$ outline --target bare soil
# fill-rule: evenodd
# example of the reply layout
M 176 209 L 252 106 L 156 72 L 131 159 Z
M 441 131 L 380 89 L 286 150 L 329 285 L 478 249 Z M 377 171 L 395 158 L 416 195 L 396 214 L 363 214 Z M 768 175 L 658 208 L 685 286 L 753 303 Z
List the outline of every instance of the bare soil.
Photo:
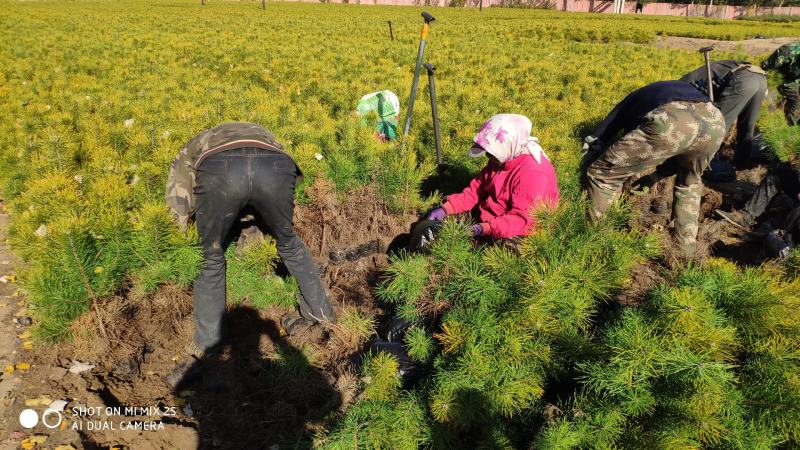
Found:
M 0 383 L 0 395 L 4 395 L 0 428 L 0 448 L 19 448 L 26 438 L 41 436 L 40 446 L 51 448 L 67 443 L 75 448 L 186 449 L 196 448 L 247 449 L 307 448 L 326 422 L 353 402 L 358 392 L 356 359 L 364 342 L 352 339 L 342 327 L 328 328 L 329 340 L 317 333 L 287 337 L 278 323 L 286 311 L 275 307 L 257 311 L 246 303 L 227 308 L 228 339 L 221 355 L 205 358 L 192 368 L 193 376 L 173 391 L 163 380 L 179 364 L 190 360 L 183 351 L 192 334 L 191 293 L 173 286 L 164 286 L 156 293 L 141 299 L 114 297 L 104 300 L 100 309 L 108 338 L 97 332 L 96 319 L 91 311 L 77 320 L 73 328 L 76 339 L 53 348 L 39 347 L 25 355 L 33 365 L 28 371 L 20 371 Z M 406 231 L 416 216 L 390 212 L 369 187 L 349 194 L 344 202 L 329 186 L 320 182 L 311 189 L 311 206 L 299 206 L 295 213 L 295 228 L 315 257 L 337 314 L 347 307 L 357 308 L 365 317 L 376 317 L 385 314 L 373 296 L 373 289 L 387 260 L 385 250 L 392 238 Z M 42 413 L 52 399 L 69 401 L 60 429 L 46 429 L 41 423 L 32 430 L 23 429 L 16 417 L 28 406 Z M 7 315 L 13 307 L 0 307 L 3 320 L 0 344 L 13 348 L 19 345 Z M 331 251 L 352 255 L 352 249 L 377 240 L 376 253 L 330 263 Z M 75 361 L 89 362 L 97 367 L 80 374 L 66 372 Z M 72 413 L 83 407 L 112 408 L 81 416 Z M 11 304 L 8 287 L 0 285 L 1 304 Z M 8 249 L 0 244 L 0 261 L 7 257 Z M 27 406 L 36 402 L 46 395 L 45 405 Z M 16 355 L 2 356 L 2 361 L 19 359 Z M 0 230 L 8 219 L 0 216 Z M 130 408 L 151 408 L 145 411 Z
M 772 52 L 779 47 L 791 42 L 797 41 L 797 38 L 786 37 L 782 38 L 751 39 L 739 41 L 723 41 L 710 39 L 668 36 L 657 36 L 653 44 L 659 48 L 671 48 L 696 51 L 702 47 L 713 46 L 716 51 L 721 52 L 736 52 L 740 51 L 745 53 L 752 57 L 759 57 Z

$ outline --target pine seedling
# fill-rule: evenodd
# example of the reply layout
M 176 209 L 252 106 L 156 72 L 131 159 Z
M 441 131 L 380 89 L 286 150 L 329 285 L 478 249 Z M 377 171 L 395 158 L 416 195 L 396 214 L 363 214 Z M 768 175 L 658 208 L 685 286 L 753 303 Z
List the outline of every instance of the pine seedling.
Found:
M 127 243 L 120 241 L 116 235 L 108 239 L 94 235 L 85 221 L 79 218 L 73 218 L 56 222 L 53 233 L 47 236 L 49 244 L 53 249 L 57 259 L 48 261 L 37 260 L 32 263 L 26 277 L 32 303 L 35 307 L 39 325 L 36 331 L 39 336 L 47 340 L 56 340 L 68 336 L 71 321 L 87 310 L 103 297 L 112 293 L 122 281 L 125 273 L 125 263 L 129 258 Z M 105 334 L 105 326 L 101 323 L 97 323 L 101 334 Z
M 275 362 L 275 370 L 271 371 L 270 376 L 279 376 L 294 379 L 304 376 L 312 369 L 316 361 L 314 350 L 308 344 L 304 344 L 297 348 L 287 345 L 280 345 L 276 346 L 276 350 L 277 358 Z
M 582 440 L 580 433 L 573 428 L 573 424 L 568 419 L 558 419 L 556 422 L 551 424 L 538 435 L 531 448 L 539 450 L 567 450 L 579 448 Z
M 432 443 L 431 428 L 422 402 L 418 395 L 411 393 L 404 393 L 393 403 L 369 400 L 359 401 L 348 410 L 345 416 L 337 425 L 336 429 L 327 435 L 317 437 L 315 446 L 328 450 L 363 450 L 382 449 L 415 450 L 428 447 Z
M 400 146 L 401 148 L 383 153 L 377 171 L 376 181 L 382 198 L 386 201 L 390 209 L 394 211 L 408 211 L 422 209 L 431 206 L 432 199 L 425 200 L 421 198 L 420 191 L 423 181 L 434 172 L 435 166 L 430 160 L 419 162 L 417 156 L 417 152 L 406 146 Z
M 667 289 L 662 286 L 653 293 L 650 305 L 657 310 L 654 314 L 666 340 L 666 345 L 685 343 L 691 351 L 713 355 L 720 360 L 731 360 L 738 345 L 736 341 L 736 329 L 728 324 L 726 320 L 706 297 L 699 290 L 687 287 Z M 691 336 L 691 341 L 686 343 L 687 336 Z
M 401 381 L 398 375 L 399 364 L 396 357 L 386 352 L 379 352 L 378 354 L 367 357 L 364 363 L 364 379 L 365 387 L 363 393 L 363 397 L 367 400 L 385 402 L 395 400 L 400 393 Z
M 333 332 L 335 337 L 343 343 L 346 348 L 356 349 L 367 340 L 370 336 L 374 335 L 377 324 L 376 318 L 365 315 L 355 307 L 351 306 L 347 306 L 338 318 L 336 324 L 333 325 Z
M 231 245 L 225 255 L 228 262 L 226 275 L 227 295 L 231 302 L 239 303 L 247 298 L 257 308 L 265 308 L 271 305 L 290 307 L 296 304 L 296 296 L 298 292 L 297 282 L 291 277 L 285 280 L 275 274 L 274 270 L 278 257 L 274 241 L 270 239 L 264 239 L 264 241 L 247 246 L 243 251 L 241 255 L 237 255 L 235 246 Z
M 429 266 L 427 258 L 423 256 L 404 253 L 390 257 L 389 264 L 386 270 L 386 278 L 376 287 L 376 295 L 383 301 L 399 305 L 414 305 L 422 297 L 429 280 Z
M 651 326 L 639 311 L 626 310 L 617 324 L 604 333 L 603 341 L 607 347 L 605 356 L 601 361 L 580 363 L 578 367 L 583 374 L 581 380 L 591 393 L 615 399 L 621 405 L 626 416 L 636 417 L 652 413 L 655 407 L 655 399 L 651 392 L 651 381 L 661 373 L 658 362 L 661 358 L 661 351 L 658 338 Z
M 145 203 L 134 215 L 131 236 L 131 251 L 134 256 L 131 262 L 131 276 L 134 281 L 133 290 L 140 295 L 152 292 L 162 283 L 171 282 L 181 286 L 188 286 L 198 274 L 202 259 L 202 254 L 197 241 L 196 228 L 192 227 L 191 232 L 186 234 L 177 232 L 172 216 L 161 203 Z
M 431 254 L 433 265 L 443 276 L 447 277 L 451 271 L 459 271 L 471 264 L 479 264 L 480 260 L 479 253 L 475 252 L 472 245 L 472 238 L 466 224 L 457 220 L 448 219 L 443 222 L 442 227 L 436 239 L 431 246 Z
M 421 363 L 426 363 L 431 360 L 435 349 L 435 344 L 430 335 L 422 327 L 415 326 L 409 329 L 406 334 L 404 339 L 409 357 Z

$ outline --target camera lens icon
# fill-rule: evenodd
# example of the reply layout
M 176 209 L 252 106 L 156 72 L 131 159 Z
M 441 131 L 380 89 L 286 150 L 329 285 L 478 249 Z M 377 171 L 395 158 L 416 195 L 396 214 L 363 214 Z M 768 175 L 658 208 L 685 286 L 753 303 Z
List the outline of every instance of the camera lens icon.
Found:
M 47 408 L 43 413 L 41 419 L 42 424 L 49 429 L 53 429 L 58 428 L 61 424 L 63 419 L 61 414 L 57 409 Z M 52 417 L 55 416 L 55 419 Z
M 47 428 L 52 429 L 58 428 L 61 424 L 63 420 L 61 413 L 57 409 L 49 408 L 42 413 L 41 420 L 42 424 Z M 30 429 L 35 427 L 39 421 L 39 415 L 34 409 L 25 409 L 20 413 L 19 420 L 20 424 L 23 428 Z

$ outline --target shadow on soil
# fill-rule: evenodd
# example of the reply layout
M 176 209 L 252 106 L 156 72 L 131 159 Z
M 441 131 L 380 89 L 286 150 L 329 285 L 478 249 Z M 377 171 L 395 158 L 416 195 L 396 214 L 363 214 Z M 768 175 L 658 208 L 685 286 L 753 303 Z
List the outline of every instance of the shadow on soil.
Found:
M 424 180 L 421 185 L 420 190 L 423 197 L 429 196 L 437 191 L 442 195 L 447 195 L 461 191 L 467 186 L 470 181 L 478 172 L 472 169 L 465 164 L 458 161 L 444 161 L 433 174 Z M 485 157 L 483 162 L 485 163 Z
M 341 403 L 341 396 L 320 370 L 312 366 L 301 350 L 290 345 L 282 336 L 274 323 L 261 318 L 256 310 L 248 307 L 236 306 L 228 311 L 227 320 L 231 330 L 221 353 L 226 357 L 208 357 L 198 361 L 180 382 L 175 390 L 178 395 L 191 390 L 191 406 L 198 425 L 199 449 L 214 449 L 267 448 L 278 443 L 281 448 L 311 448 L 314 424 L 320 425 L 327 414 L 337 410 Z M 266 357 L 259 352 L 261 339 L 269 339 L 275 347 L 276 356 Z

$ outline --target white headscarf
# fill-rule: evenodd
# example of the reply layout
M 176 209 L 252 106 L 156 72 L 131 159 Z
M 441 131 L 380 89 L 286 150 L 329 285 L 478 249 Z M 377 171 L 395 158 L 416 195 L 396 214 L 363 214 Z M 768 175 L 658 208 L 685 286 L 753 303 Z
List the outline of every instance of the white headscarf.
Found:
M 469 150 L 468 154 L 473 157 L 481 156 L 484 152 L 491 154 L 502 163 L 524 154 L 530 154 L 540 164 L 542 156 L 547 157 L 539 143 L 538 138 L 530 136 L 532 125 L 530 120 L 525 116 L 514 114 L 497 114 L 484 123 L 474 139 L 474 146 Z

